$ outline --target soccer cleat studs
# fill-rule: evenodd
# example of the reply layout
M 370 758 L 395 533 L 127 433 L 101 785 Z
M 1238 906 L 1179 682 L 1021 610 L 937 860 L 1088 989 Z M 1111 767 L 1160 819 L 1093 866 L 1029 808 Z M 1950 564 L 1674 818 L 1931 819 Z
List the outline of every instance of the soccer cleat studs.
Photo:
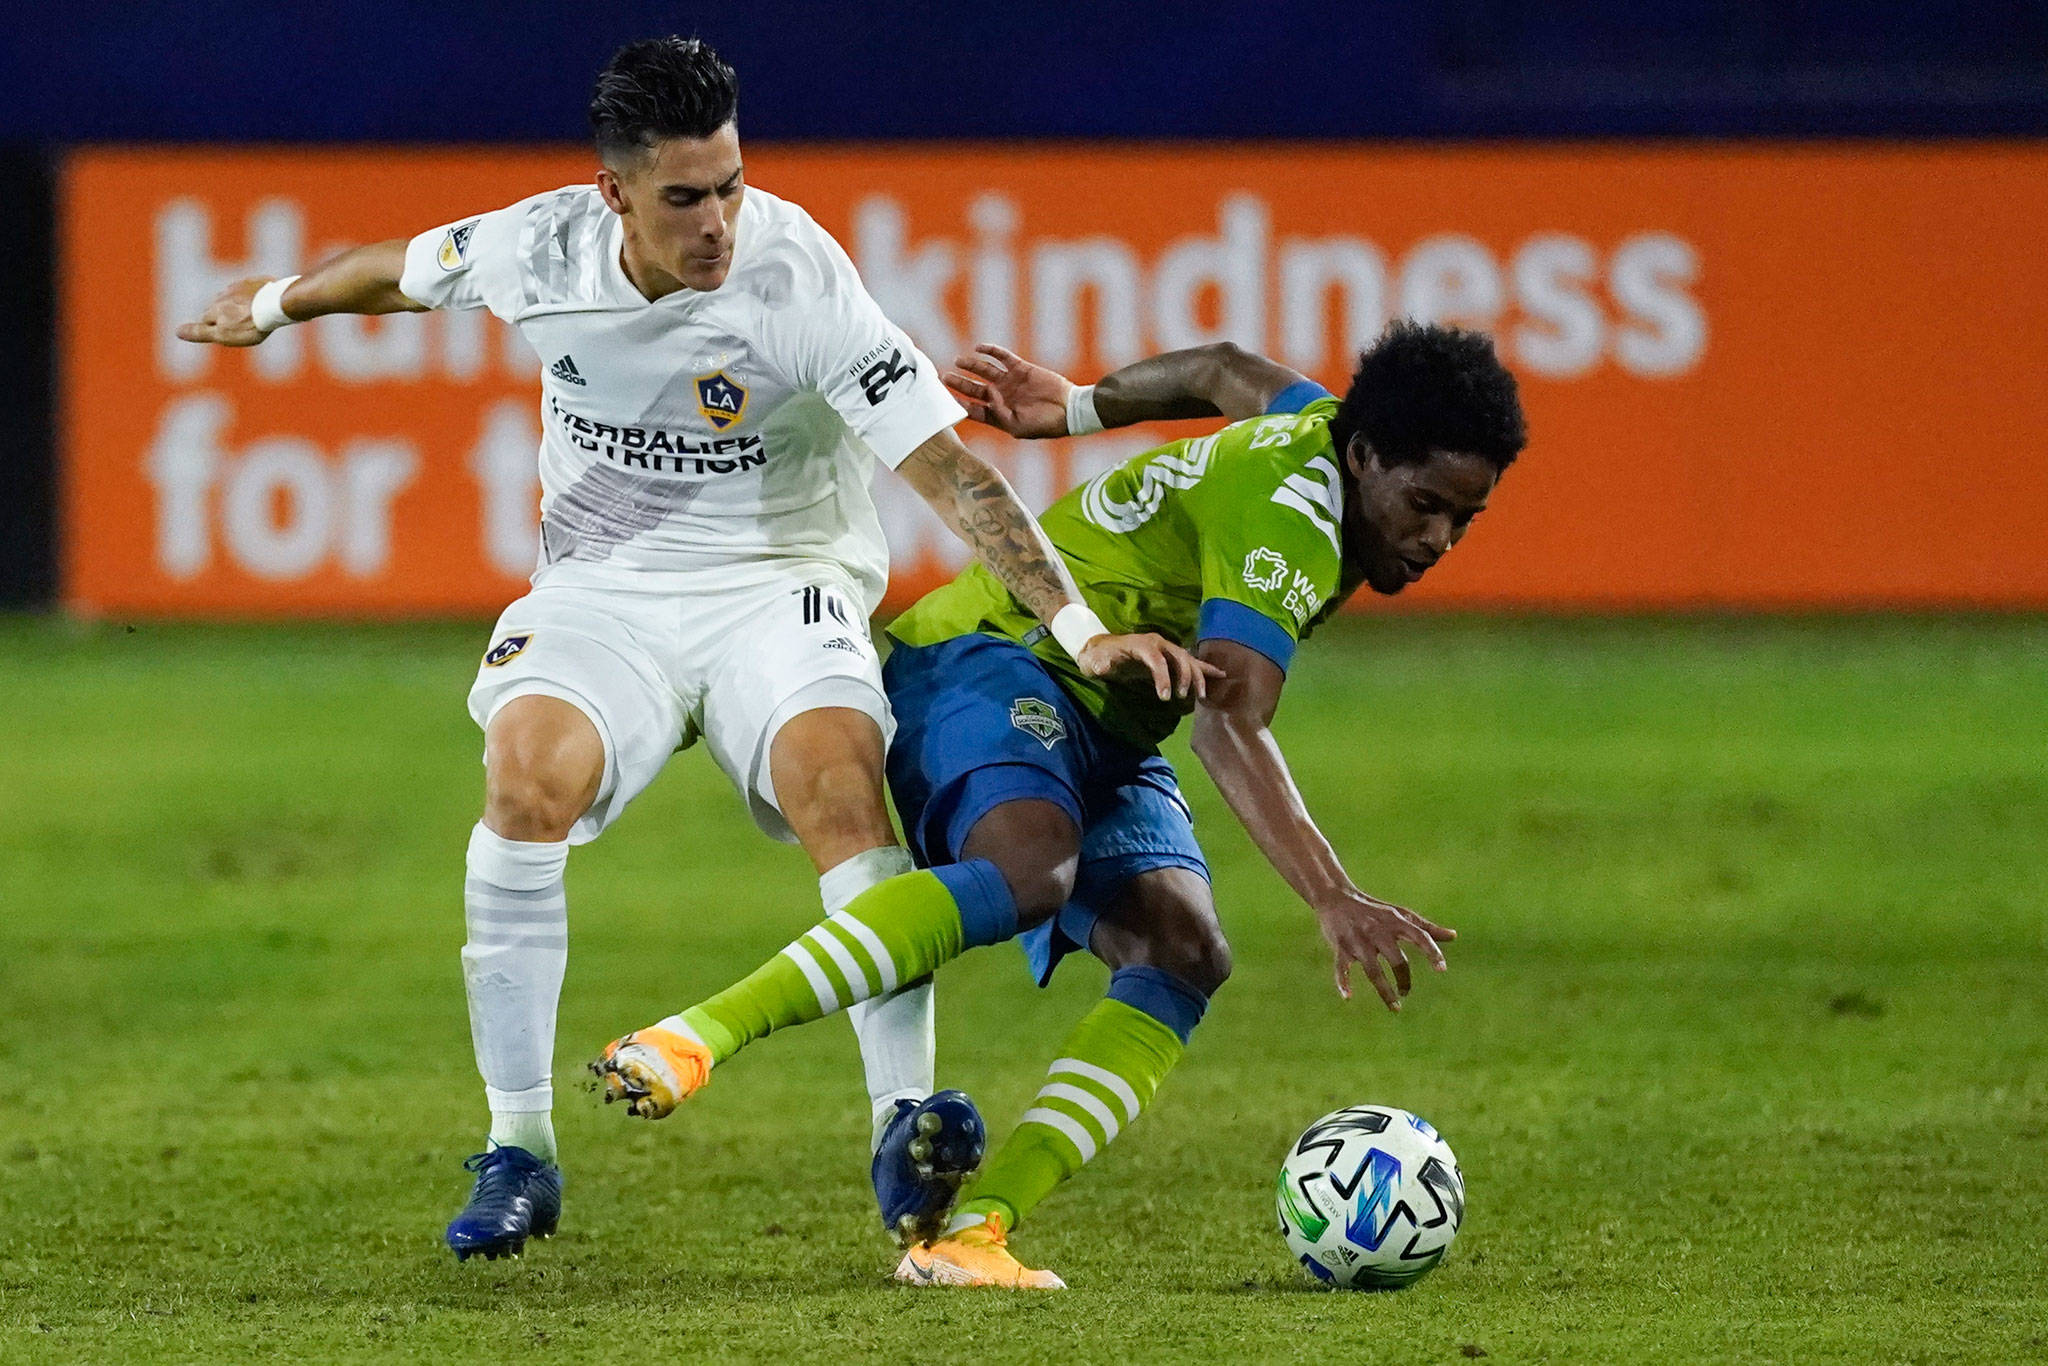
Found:
M 940 1236 L 963 1182 L 978 1168 L 986 1146 L 986 1127 L 970 1099 L 958 1090 L 947 1090 L 919 1102 L 900 1101 L 876 1149 L 871 1171 L 883 1228 L 905 1247 Z
M 603 1082 L 605 1103 L 625 1101 L 629 1115 L 649 1119 L 663 1118 L 707 1082 L 712 1063 L 709 1050 L 699 1043 L 662 1029 L 652 1028 L 634 1032 L 612 1042 L 588 1068 Z
M 908 1143 L 907 1152 L 915 1165 L 916 1174 L 923 1179 L 929 1179 L 935 1174 L 933 1137 L 944 1127 L 944 1122 L 940 1115 L 929 1111 L 918 1116 L 915 1122 L 915 1129 L 918 1136 Z

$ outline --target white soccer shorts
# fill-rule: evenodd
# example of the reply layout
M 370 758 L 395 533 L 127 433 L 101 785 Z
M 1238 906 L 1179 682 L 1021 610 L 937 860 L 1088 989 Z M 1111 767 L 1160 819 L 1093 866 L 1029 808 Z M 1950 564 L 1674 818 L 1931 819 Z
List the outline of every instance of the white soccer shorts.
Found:
M 605 772 L 596 800 L 568 835 L 572 845 L 592 841 L 652 782 L 672 754 L 704 739 L 715 761 L 744 798 L 757 825 L 776 840 L 795 841 L 776 804 L 767 766 L 771 741 L 787 719 L 815 707 L 849 707 L 874 717 L 887 740 L 894 732 L 859 591 L 844 568 L 831 563 L 800 562 L 778 568 L 744 587 L 689 593 L 546 585 L 545 579 L 502 613 L 467 700 L 470 713 L 482 728 L 515 696 L 544 695 L 567 701 L 589 716 L 605 744 Z

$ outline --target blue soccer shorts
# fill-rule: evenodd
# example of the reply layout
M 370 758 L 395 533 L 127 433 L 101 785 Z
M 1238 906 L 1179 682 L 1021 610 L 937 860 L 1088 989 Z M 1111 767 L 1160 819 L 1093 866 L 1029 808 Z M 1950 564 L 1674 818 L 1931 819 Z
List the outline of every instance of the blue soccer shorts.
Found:
M 897 728 L 888 759 L 888 778 L 911 852 L 923 868 L 955 862 L 970 830 L 994 807 L 1013 800 L 1050 800 L 1065 810 L 1083 835 L 1073 899 L 1053 918 L 1019 937 L 1035 980 L 1043 986 L 1066 953 L 1088 948 L 1094 924 L 1133 876 L 1159 868 L 1184 868 L 1209 877 L 1174 770 L 1163 757 L 1110 735 L 1026 648 L 1002 637 L 972 633 L 926 647 L 896 644 L 882 671 Z

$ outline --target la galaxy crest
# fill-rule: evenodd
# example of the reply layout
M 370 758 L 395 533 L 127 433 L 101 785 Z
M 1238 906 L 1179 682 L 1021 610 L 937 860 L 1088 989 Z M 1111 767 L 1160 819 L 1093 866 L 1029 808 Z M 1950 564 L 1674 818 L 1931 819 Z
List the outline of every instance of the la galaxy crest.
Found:
M 501 667 L 523 651 L 532 639 L 532 633 L 522 633 L 508 636 L 493 645 L 483 658 L 484 667 Z
M 737 423 L 744 414 L 749 391 L 721 370 L 695 379 L 698 411 L 717 430 L 723 431 Z

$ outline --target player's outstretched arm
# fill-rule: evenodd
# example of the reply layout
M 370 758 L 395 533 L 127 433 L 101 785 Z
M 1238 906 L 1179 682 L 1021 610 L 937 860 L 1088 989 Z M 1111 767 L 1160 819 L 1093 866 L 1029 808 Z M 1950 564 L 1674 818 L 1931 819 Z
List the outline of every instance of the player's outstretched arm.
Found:
M 253 315 L 259 291 L 273 281 L 259 277 L 236 281 L 212 301 L 197 320 L 180 325 L 176 335 L 184 341 L 242 347 L 257 345 L 279 325 L 336 313 L 375 314 L 427 310 L 399 291 L 408 241 L 395 239 L 352 249 L 295 278 L 268 303 L 282 311 L 280 316 L 264 318 Z
M 1237 818 L 1272 866 L 1314 911 L 1335 954 L 1338 992 L 1348 999 L 1350 964 L 1359 963 L 1388 1008 L 1397 1010 L 1411 986 L 1410 966 L 1400 945 L 1413 944 L 1439 972 L 1446 966 L 1439 944 L 1455 938 L 1455 932 L 1358 890 L 1308 813 L 1270 728 L 1286 675 L 1259 652 L 1229 640 L 1201 642 L 1200 657 L 1222 670 L 1195 713 L 1191 746 Z
M 1099 677 L 1142 669 L 1151 676 L 1159 699 L 1204 695 L 1210 669 L 1182 647 L 1153 633 L 1110 634 L 1087 608 L 1065 564 L 1005 477 L 967 449 L 950 427 L 927 439 L 897 469 L 1022 605 L 1043 621 L 1086 673 Z
M 1291 387 L 1308 383 L 1299 372 L 1231 343 L 1221 342 L 1157 355 L 1114 371 L 1089 389 L 1081 389 L 1060 373 L 1026 360 L 1000 346 L 981 344 L 972 354 L 959 357 L 944 378 L 976 420 L 1021 438 L 1061 437 L 1148 421 L 1222 416 L 1233 421 L 1266 413 L 1274 399 Z M 1092 399 L 1092 413 L 1082 401 Z

